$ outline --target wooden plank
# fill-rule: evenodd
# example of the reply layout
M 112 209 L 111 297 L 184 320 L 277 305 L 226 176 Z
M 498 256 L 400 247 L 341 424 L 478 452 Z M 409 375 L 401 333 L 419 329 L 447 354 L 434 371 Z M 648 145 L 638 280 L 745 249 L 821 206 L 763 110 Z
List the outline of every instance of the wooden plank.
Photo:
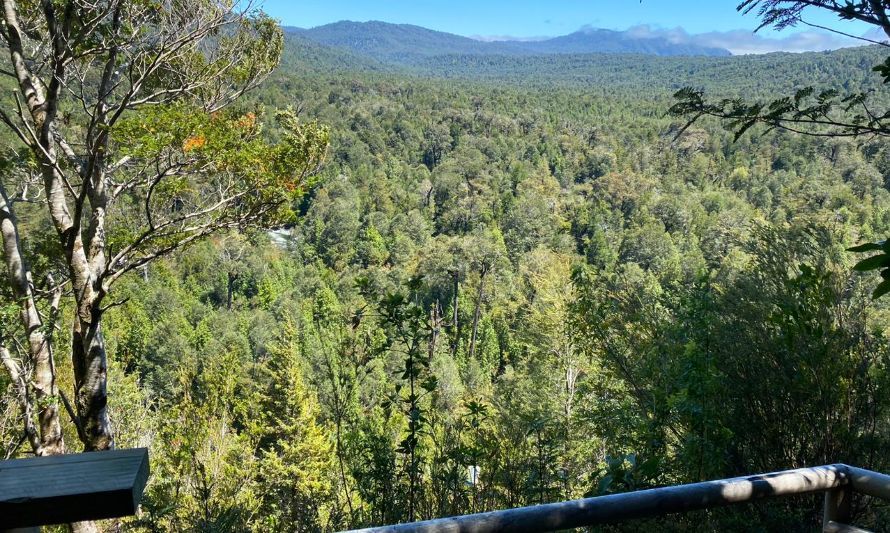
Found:
M 429 533 L 486 533 L 491 532 L 516 533 L 554 531 L 707 508 L 751 502 L 759 499 L 821 492 L 836 489 L 850 483 L 846 465 L 829 465 L 753 476 L 667 487 L 536 506 L 361 530 L 367 533 L 391 532 L 396 533 L 418 532 Z
M 147 480 L 149 469 L 147 449 L 141 448 L 0 461 L 0 529 L 46 525 L 129 516 L 135 513 Z

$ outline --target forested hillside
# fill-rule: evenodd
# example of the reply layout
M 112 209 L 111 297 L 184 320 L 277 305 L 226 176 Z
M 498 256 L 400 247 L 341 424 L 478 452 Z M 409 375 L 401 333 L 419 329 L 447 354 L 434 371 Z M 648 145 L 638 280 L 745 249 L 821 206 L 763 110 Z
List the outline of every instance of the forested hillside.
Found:
M 294 78 L 293 73 L 320 74 L 342 73 L 348 75 L 376 73 L 394 74 L 401 78 L 444 79 L 535 87 L 546 91 L 554 87 L 577 89 L 582 93 L 594 91 L 612 93 L 631 89 L 637 97 L 668 96 L 675 90 L 686 86 L 703 87 L 725 96 L 774 94 L 808 85 L 824 88 L 838 88 L 849 91 L 881 88 L 881 78 L 870 69 L 885 59 L 880 45 L 801 54 L 777 53 L 732 57 L 711 57 L 700 55 L 681 57 L 662 57 L 641 51 L 634 53 L 593 53 L 529 54 L 458 52 L 445 45 L 443 53 L 416 53 L 410 61 L 385 60 L 408 52 L 406 48 L 383 46 L 380 53 L 365 53 L 322 44 L 306 38 L 299 30 L 286 29 L 286 44 L 278 77 L 283 84 Z
M 292 33 L 286 37 L 282 65 L 230 115 L 234 138 L 289 105 L 303 124 L 317 120 L 331 131 L 326 161 L 293 208 L 298 216 L 276 233 L 236 225 L 121 277 L 103 325 L 108 349 L 108 406 L 119 447 L 149 446 L 153 469 L 140 515 L 119 524 L 124 531 L 328 531 L 533 504 L 767 471 L 842 462 L 890 472 L 890 311 L 888 301 L 869 298 L 878 275 L 855 273 L 849 246 L 890 235 L 890 148 L 883 139 L 816 138 L 754 128 L 737 139 L 718 122 L 702 121 L 688 128 L 667 114 L 673 90 L 690 84 L 717 96 L 757 98 L 810 85 L 874 91 L 878 106 L 889 96 L 871 67 L 883 59 L 876 47 L 826 53 L 733 58 L 614 55 L 516 56 L 430 55 L 406 68 L 317 44 Z M 606 530 L 719 531 L 813 531 L 821 522 L 821 495 L 626 524 Z M 12 385 L 0 374 L 0 440 L 11 455 L 24 455 Z M 890 521 L 890 509 L 856 501 L 857 525 L 878 528 Z M 272 142 L 293 135 L 286 117 L 258 134 Z M 190 118 L 182 113 L 129 126 L 139 133 Z M 215 140 L 190 136 L 180 143 L 187 153 Z M 78 429 L 64 416 L 61 425 L 68 442 L 77 442 Z M 29 253 L 37 258 L 50 241 L 24 240 Z M 3 292 L 5 317 L 15 321 L 14 295 Z M 250 165 L 281 155 L 257 146 Z M 71 391 L 74 376 L 60 367 L 59 388 Z M 25 224 L 49 227 L 36 213 Z M 132 152 L 153 148 L 141 139 Z
M 309 29 L 287 28 L 288 33 L 299 36 L 311 42 L 369 56 L 382 61 L 403 65 L 411 65 L 426 57 L 447 55 L 496 56 L 514 56 L 601 53 L 633 53 L 660 56 L 730 56 L 730 52 L 724 49 L 702 46 L 691 43 L 672 42 L 664 37 L 635 35 L 631 32 L 585 28 L 564 36 L 534 40 L 513 40 L 483 41 L 406 24 L 392 24 L 378 21 L 364 22 L 343 21 Z
M 888 311 L 867 297 L 872 280 L 850 271 L 855 258 L 844 248 L 890 231 L 890 154 L 884 144 L 749 132 L 738 141 L 716 124 L 705 123 L 675 138 L 678 124 L 665 116 L 672 73 L 701 61 L 652 60 L 653 71 L 626 80 L 621 92 L 554 85 L 547 89 L 349 73 L 332 77 L 282 69 L 256 97 L 267 106 L 297 105 L 303 115 L 331 126 L 333 143 L 319 183 L 306 199 L 300 221 L 282 236 L 234 233 L 196 247 L 132 279 L 108 329 L 115 358 L 111 398 L 124 444 L 151 444 L 155 471 L 141 523 L 165 529 L 210 528 L 333 529 L 485 510 L 770 470 L 843 461 L 887 470 Z M 702 81 L 733 94 L 741 87 L 784 88 L 797 80 L 875 83 L 861 66 L 873 53 L 867 50 L 751 59 L 757 70 L 712 62 L 727 75 Z M 815 498 L 662 520 L 661 529 L 721 529 L 746 519 L 776 530 L 808 530 L 819 521 Z M 878 523 L 883 511 L 870 507 L 862 523 Z

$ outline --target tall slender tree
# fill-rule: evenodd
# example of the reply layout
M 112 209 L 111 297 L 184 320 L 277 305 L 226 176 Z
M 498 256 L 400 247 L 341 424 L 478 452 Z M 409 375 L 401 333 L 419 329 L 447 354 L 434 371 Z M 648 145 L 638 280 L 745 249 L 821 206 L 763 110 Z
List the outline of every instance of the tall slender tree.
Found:
M 114 447 L 114 435 L 106 407 L 107 357 L 102 325 L 112 287 L 122 276 L 182 247 L 223 229 L 276 226 L 292 219 L 291 205 L 322 158 L 327 144 L 327 130 L 314 124 L 301 125 L 292 111 L 276 116 L 284 135 L 274 147 L 263 139 L 258 113 L 232 108 L 242 95 L 258 85 L 276 65 L 282 49 L 282 34 L 278 25 L 250 3 L 209 0 L 130 1 L 45 0 L 30 2 L 3 0 L 0 36 L 7 58 L 1 72 L 14 83 L 13 99 L 0 108 L 0 119 L 24 149 L 25 157 L 8 158 L 0 184 L 0 220 L 9 285 L 20 309 L 21 324 L 27 343 L 2 338 L 3 366 L 23 389 L 22 408 L 28 440 L 36 454 L 60 453 L 65 449 L 60 430 L 58 393 L 52 356 L 53 343 L 41 313 L 56 313 L 55 295 L 61 292 L 71 301 L 70 316 L 59 317 L 70 322 L 70 351 L 74 382 L 73 406 L 68 410 L 86 450 L 102 450 Z M 29 257 L 21 241 L 48 241 L 37 225 L 21 225 L 16 210 L 28 208 L 37 200 L 42 209 L 28 215 L 47 219 L 55 244 L 46 248 L 47 261 Z M 34 272 L 32 264 L 59 265 L 56 271 Z M 38 417 L 37 436 L 30 416 Z M 13 346 L 27 347 L 14 354 Z

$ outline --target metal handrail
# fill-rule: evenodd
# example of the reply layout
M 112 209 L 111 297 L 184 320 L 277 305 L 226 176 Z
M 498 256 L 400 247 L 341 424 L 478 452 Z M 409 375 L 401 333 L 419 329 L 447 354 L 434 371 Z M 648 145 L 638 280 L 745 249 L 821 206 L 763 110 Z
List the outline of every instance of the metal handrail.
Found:
M 666 487 L 548 504 L 357 530 L 352 533 L 485 533 L 490 532 L 519 533 L 561 530 L 751 502 L 759 499 L 826 492 L 823 525 L 826 530 L 832 530 L 849 520 L 849 507 L 850 495 L 852 491 L 890 501 L 890 476 L 842 464 L 834 464 L 765 474 Z

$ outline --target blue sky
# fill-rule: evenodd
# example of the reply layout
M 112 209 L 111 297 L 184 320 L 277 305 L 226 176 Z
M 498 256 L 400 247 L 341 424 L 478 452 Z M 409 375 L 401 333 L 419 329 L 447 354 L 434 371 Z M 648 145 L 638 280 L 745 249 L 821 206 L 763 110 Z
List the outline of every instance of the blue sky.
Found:
M 379 20 L 387 22 L 413 24 L 437 30 L 483 39 L 530 38 L 564 35 L 585 27 L 625 30 L 631 29 L 640 36 L 663 37 L 676 41 L 726 48 L 736 54 L 763 53 L 781 50 L 794 52 L 831 49 L 863 44 L 858 41 L 803 26 L 778 33 L 770 29 L 763 30 L 756 35 L 752 33 L 758 24 L 757 16 L 738 13 L 735 8 L 739 0 L 588 0 L 258 0 L 267 12 L 286 25 L 308 28 L 342 20 L 364 21 Z M 805 21 L 856 35 L 864 34 L 872 28 L 859 22 L 840 21 L 833 15 L 817 10 L 805 13 Z
M 621 30 L 645 24 L 656 29 L 671 29 L 679 27 L 692 34 L 738 30 L 753 30 L 758 23 L 754 15 L 743 16 L 735 11 L 737 0 L 607 0 L 263 0 L 264 9 L 287 25 L 311 27 L 341 20 L 380 20 L 397 23 L 408 23 L 467 36 L 501 36 L 530 37 L 564 35 L 585 26 Z M 863 24 L 837 21 L 835 17 L 814 11 L 809 17 L 814 24 L 829 25 L 859 35 L 870 29 Z M 773 37 L 775 32 L 767 31 L 763 37 Z M 800 30 L 787 30 L 783 36 Z

